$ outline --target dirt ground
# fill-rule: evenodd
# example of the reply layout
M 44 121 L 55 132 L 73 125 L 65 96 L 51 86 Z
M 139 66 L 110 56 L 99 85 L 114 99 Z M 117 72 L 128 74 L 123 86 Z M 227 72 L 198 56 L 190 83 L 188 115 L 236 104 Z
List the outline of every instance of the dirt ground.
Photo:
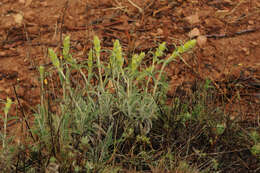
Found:
M 37 67 L 41 65 L 50 66 L 50 60 L 47 54 L 47 48 L 52 48 L 58 52 L 65 35 L 71 35 L 71 46 L 74 56 L 78 60 L 85 60 L 89 49 L 92 45 L 93 36 L 97 34 L 102 41 L 102 48 L 111 48 L 115 39 L 119 40 L 126 54 L 126 59 L 130 60 L 131 52 L 137 52 L 154 50 L 159 43 L 166 42 L 168 48 L 167 55 L 174 50 L 175 45 L 179 45 L 191 38 L 197 38 L 198 44 L 192 54 L 188 54 L 170 65 L 166 70 L 169 77 L 169 96 L 174 95 L 176 88 L 181 85 L 189 84 L 196 80 L 211 79 L 218 90 L 220 96 L 226 96 L 226 110 L 233 116 L 239 116 L 246 118 L 259 117 L 260 89 L 260 0 L 254 0 L 131 0 L 9 0 L 1 0 L 0 5 L 0 99 L 4 100 L 8 96 L 15 102 L 18 98 L 26 113 L 39 103 L 40 93 Z M 20 111 L 16 112 L 14 107 L 11 113 L 21 115 Z

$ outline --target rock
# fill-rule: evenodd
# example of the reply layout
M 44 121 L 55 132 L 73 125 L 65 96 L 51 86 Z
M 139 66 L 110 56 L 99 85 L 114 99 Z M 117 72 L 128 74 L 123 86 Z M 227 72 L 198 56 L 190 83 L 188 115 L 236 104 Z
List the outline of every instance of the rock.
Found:
M 253 20 L 249 20 L 248 23 L 248 24 L 253 25 L 255 22 Z
M 160 28 L 157 29 L 157 34 L 160 35 L 164 34 L 163 33 L 163 30 Z
M 23 16 L 21 14 L 17 13 L 18 14 L 12 14 L 4 16 L 1 17 L 0 24 L 0 29 L 9 29 L 13 27 L 16 27 L 21 26 L 21 25 L 23 21 Z
M 256 41 L 254 41 L 250 43 L 253 44 L 251 45 L 257 46 L 260 44 Z
M 192 38 L 193 38 L 200 35 L 200 32 L 198 28 L 196 28 L 192 29 L 189 33 L 189 37 Z
M 203 47 L 205 44 L 206 46 L 207 38 L 208 37 L 201 35 L 197 37 L 197 45 L 198 43 L 199 47 Z
M 233 5 L 235 3 L 231 1 L 233 0 L 223 0 L 225 4 L 226 3 L 229 5 Z
M 205 20 L 205 22 L 206 26 L 204 27 L 214 28 L 218 28 L 219 29 L 224 27 L 224 23 L 219 20 L 215 18 L 209 18 Z
M 7 55 L 7 53 L 5 52 L 0 51 L 0 58 L 2 55 L 2 57 Z
M 193 15 L 192 15 L 185 18 L 185 19 L 188 23 L 192 25 L 195 24 L 199 23 L 200 22 L 199 17 L 199 15 L 197 14 Z
M 250 52 L 248 48 L 244 47 L 243 46 L 242 50 L 246 55 L 250 55 Z
M 135 25 L 137 28 L 141 27 L 141 24 L 138 22 L 136 22 Z
M 231 61 L 235 59 L 235 57 L 230 55 L 230 56 L 227 57 L 228 60 Z
M 19 14 L 14 14 L 13 17 L 16 24 L 21 25 L 23 21 L 23 16 L 22 15 L 18 13 Z

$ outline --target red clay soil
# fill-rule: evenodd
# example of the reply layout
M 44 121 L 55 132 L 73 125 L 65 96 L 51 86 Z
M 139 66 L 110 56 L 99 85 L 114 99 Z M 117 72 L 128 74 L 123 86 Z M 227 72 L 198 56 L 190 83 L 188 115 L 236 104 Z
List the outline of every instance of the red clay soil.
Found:
M 115 39 L 119 40 L 122 45 L 128 60 L 132 52 L 137 52 L 154 50 L 159 43 L 166 42 L 168 49 L 166 57 L 174 50 L 175 45 L 179 45 L 192 37 L 197 39 L 199 43 L 191 54 L 187 54 L 175 62 L 170 64 L 166 70 L 170 80 L 169 96 L 173 95 L 177 86 L 208 78 L 214 81 L 213 83 L 218 90 L 219 94 L 226 97 L 226 110 L 234 116 L 240 116 L 247 119 L 259 116 L 260 84 L 260 0 L 189 0 L 130 0 L 19 0 L 1 0 L 0 5 L 0 97 L 2 103 L 8 95 L 17 104 L 18 97 L 26 116 L 30 116 L 29 110 L 40 102 L 40 93 L 37 67 L 41 65 L 50 66 L 50 60 L 47 53 L 47 48 L 52 48 L 58 52 L 65 35 L 71 35 L 71 48 L 75 59 L 80 60 L 86 60 L 88 51 L 92 46 L 92 39 L 95 34 L 101 39 L 103 48 L 111 48 Z M 20 109 L 16 110 L 17 105 L 12 108 L 11 115 L 21 115 Z M 16 125 L 9 124 L 10 127 L 16 127 Z

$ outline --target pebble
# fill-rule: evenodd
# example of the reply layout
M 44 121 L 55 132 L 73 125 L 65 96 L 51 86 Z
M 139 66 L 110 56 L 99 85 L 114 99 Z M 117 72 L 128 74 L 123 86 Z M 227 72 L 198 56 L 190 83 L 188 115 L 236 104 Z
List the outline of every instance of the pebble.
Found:
M 160 28 L 157 29 L 157 34 L 160 35 L 164 34 L 163 33 L 163 30 Z
M 14 14 L 13 17 L 16 24 L 21 25 L 23 21 L 23 15 L 22 15 L 18 13 L 19 14 Z
M 252 24 L 253 26 L 254 22 L 253 20 L 249 20 L 248 22 L 251 26 Z
M 185 18 L 185 19 L 188 23 L 192 25 L 195 24 L 199 23 L 200 22 L 199 17 L 199 15 L 197 14 L 193 15 L 192 15 Z
M 198 28 L 196 28 L 192 29 L 189 33 L 189 37 L 192 38 L 200 35 L 200 32 Z
M 207 41 L 207 37 L 202 35 L 201 35 L 197 37 L 197 42 L 199 46 L 200 47 L 204 47 L 202 46 L 206 45 Z
M 230 56 L 227 57 L 228 61 L 229 59 L 230 61 L 235 59 L 235 57 L 230 55 Z
M 255 41 L 254 41 L 250 43 L 253 44 L 251 45 L 257 46 L 260 44 Z
M 248 48 L 244 47 L 242 48 L 243 52 L 247 55 L 250 55 L 250 52 Z

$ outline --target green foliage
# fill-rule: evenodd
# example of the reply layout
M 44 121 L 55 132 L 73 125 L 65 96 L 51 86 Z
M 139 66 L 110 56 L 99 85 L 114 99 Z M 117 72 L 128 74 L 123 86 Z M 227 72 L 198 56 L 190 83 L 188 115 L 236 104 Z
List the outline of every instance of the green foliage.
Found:
M 64 40 L 62 55 L 65 61 L 62 63 L 52 49 L 49 49 L 49 55 L 53 65 L 61 76 L 60 80 L 63 92 L 62 102 L 56 102 L 60 113 L 56 113 L 49 111 L 46 102 L 42 101 L 39 109 L 39 113 L 35 115 L 35 123 L 34 134 L 38 136 L 43 146 L 46 146 L 47 152 L 52 153 L 59 162 L 64 164 L 60 165 L 64 170 L 68 169 L 65 163 L 69 163 L 78 154 L 71 152 L 67 152 L 67 148 L 71 145 L 79 147 L 83 152 L 86 157 L 83 165 L 92 165 L 92 169 L 100 169 L 103 163 L 107 161 L 122 147 L 133 137 L 136 136 L 136 142 L 145 145 L 151 145 L 150 139 L 147 135 L 152 127 L 152 120 L 157 118 L 160 113 L 156 101 L 158 96 L 149 92 L 149 81 L 143 79 L 147 78 L 154 80 L 157 88 L 153 92 L 160 92 L 161 77 L 155 79 L 154 75 L 159 72 L 154 70 L 156 65 L 162 63 L 166 66 L 166 63 L 158 59 L 163 56 L 166 49 L 166 43 L 161 43 L 154 53 L 153 62 L 151 66 L 145 69 L 139 68 L 142 62 L 145 57 L 145 53 L 134 54 L 131 62 L 128 67 L 124 67 L 124 59 L 122 49 L 118 40 L 115 41 L 111 54 L 109 64 L 101 63 L 101 46 L 99 38 L 94 36 L 94 48 L 89 51 L 88 57 L 87 66 L 77 64 L 69 52 L 70 43 L 68 35 Z M 70 68 L 77 69 L 85 82 L 83 89 L 79 86 L 75 88 L 71 86 L 71 79 L 73 79 Z M 40 79 L 44 80 L 45 73 L 43 67 L 39 67 Z M 185 48 L 177 48 L 178 55 L 183 53 L 189 49 L 184 45 Z M 100 85 L 90 84 L 93 79 L 98 79 Z M 98 74 L 94 73 L 95 69 L 98 69 Z M 82 72 L 87 70 L 87 76 Z M 159 70 L 160 75 L 164 69 Z M 132 129 L 132 133 L 129 133 L 129 129 Z M 65 79 L 66 84 L 62 83 Z M 139 86 L 144 85 L 145 88 Z M 74 169 L 78 169 L 77 165 Z
M 137 73 L 137 70 L 142 61 L 145 56 L 145 53 L 141 52 L 143 53 L 141 53 L 138 55 L 139 54 L 134 54 L 132 57 L 131 66 L 130 64 L 131 67 L 130 68 L 133 75 L 136 71 Z
M 4 116 L 0 115 L 0 119 L 3 123 L 3 124 L 0 129 L 1 129 L 0 134 L 0 138 L 2 145 L 2 146 L 0 149 L 0 171 L 3 172 L 8 172 L 12 166 L 13 159 L 16 154 L 17 156 L 17 147 L 12 146 L 13 140 L 13 136 L 8 135 L 7 124 L 13 120 L 18 119 L 18 117 L 14 116 L 10 116 L 9 114 L 12 104 L 13 106 L 13 102 L 8 96 L 5 102 L 3 110 L 4 112 Z
M 4 109 L 4 120 L 3 118 L 4 122 L 4 124 L 3 135 L 1 132 L 2 141 L 2 145 L 3 149 L 6 149 L 7 145 L 6 147 L 7 143 L 7 124 L 9 120 L 10 120 L 12 119 L 8 118 L 8 113 L 10 109 L 12 104 L 12 100 L 11 99 L 7 97 L 7 98 Z M 2 119 L 2 116 L 1 117 Z
M 47 50 L 49 51 L 49 55 L 52 62 L 55 68 L 56 67 L 60 72 L 62 70 L 60 66 L 60 63 L 58 58 L 54 51 L 51 49 Z
M 27 166 L 25 171 L 32 172 L 121 172 L 126 168 L 142 171 L 156 169 L 166 172 L 214 172 L 220 171 L 222 164 L 221 160 L 222 154 L 215 153 L 225 153 L 224 149 L 233 146 L 239 148 L 239 142 L 249 146 L 247 142 L 254 142 L 249 148 L 253 156 L 259 157 L 259 135 L 257 131 L 252 131 L 246 138 L 238 135 L 242 133 L 234 122 L 230 122 L 226 114 L 214 105 L 214 95 L 215 91 L 210 79 L 198 85 L 191 94 L 173 97 L 171 105 L 165 103 L 170 100 L 165 96 L 168 90 L 164 70 L 166 66 L 184 53 L 189 51 L 196 45 L 196 40 L 191 40 L 178 47 L 167 60 L 164 56 L 167 49 L 165 42 L 160 44 L 152 54 L 152 64 L 143 64 L 147 54 L 143 52 L 132 55 L 130 63 L 126 64 L 122 47 L 117 39 L 114 43 L 107 62 L 101 61 L 103 55 L 99 38 L 95 36 L 93 42 L 93 48 L 89 50 L 87 61 L 77 62 L 70 52 L 70 36 L 65 36 L 63 43 L 62 55 L 59 59 L 53 50 L 49 48 L 49 54 L 54 70 L 46 70 L 43 66 L 39 67 L 41 87 L 41 102 L 34 116 L 34 123 L 31 131 L 38 141 L 29 141 L 33 144 L 27 148 L 28 158 L 17 162 L 17 167 L 21 167 L 35 158 L 38 168 Z M 5 115 L 4 122 L 6 128 L 8 111 L 12 102 L 8 98 L 4 111 Z M 6 129 L 2 136 L 3 148 L 7 147 Z M 203 166 L 190 166 L 195 161 Z M 52 85 L 50 79 L 55 79 Z
M 250 150 L 252 154 L 260 159 L 260 136 L 258 132 L 254 130 L 249 134 L 249 135 L 251 139 L 252 141 L 253 139 L 254 144 L 251 148 Z
M 258 144 L 253 145 L 251 149 L 250 150 L 252 154 L 256 156 L 260 159 L 260 143 L 256 143 Z

